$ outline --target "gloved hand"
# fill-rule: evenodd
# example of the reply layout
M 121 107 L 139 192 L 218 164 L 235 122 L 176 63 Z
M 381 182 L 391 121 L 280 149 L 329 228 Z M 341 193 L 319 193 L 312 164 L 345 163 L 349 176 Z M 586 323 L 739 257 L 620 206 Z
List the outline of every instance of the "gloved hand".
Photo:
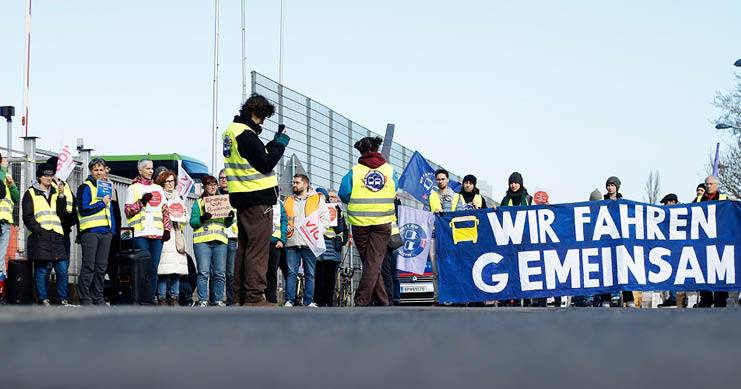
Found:
M 229 225 L 230 224 L 233 222 L 234 218 L 234 211 L 230 211 L 230 212 L 226 218 L 225 219 L 225 224 Z
M 213 216 L 209 213 L 207 212 L 200 216 L 200 222 L 203 223 L 206 221 L 211 219 L 212 217 Z
M 290 140 L 290 137 L 286 134 L 277 131 L 274 137 L 274 140 L 280 144 L 285 147 L 287 146 Z
M 171 231 L 169 230 L 165 230 L 162 237 L 162 241 L 164 242 L 168 241 L 171 237 Z
M 149 200 L 150 201 L 152 197 L 152 194 L 150 193 L 145 193 L 141 198 L 140 200 L 142 204 L 142 205 L 146 206 Z

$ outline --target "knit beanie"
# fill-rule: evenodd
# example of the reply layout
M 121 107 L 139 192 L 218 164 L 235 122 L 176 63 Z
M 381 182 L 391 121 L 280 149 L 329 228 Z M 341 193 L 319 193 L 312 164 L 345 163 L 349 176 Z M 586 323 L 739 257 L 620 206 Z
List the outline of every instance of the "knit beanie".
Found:
M 323 194 L 325 198 L 325 202 L 330 202 L 328 192 L 323 188 L 317 188 L 316 191 L 317 193 L 321 193 Z
M 603 199 L 603 197 L 601 193 L 598 189 L 596 189 L 592 192 L 591 193 L 589 199 L 589 201 L 598 201 Z
M 518 172 L 513 172 L 509 177 L 508 184 L 511 183 L 518 183 L 521 187 L 524 186 L 523 181 L 522 175 Z
M 56 169 L 51 165 L 47 163 L 43 163 L 37 168 L 36 177 L 39 178 L 46 175 L 48 176 L 52 176 L 56 173 Z
M 616 186 L 616 190 L 619 190 L 621 185 L 621 182 L 618 177 L 614 176 L 612 176 L 608 178 L 605 185 L 607 186 L 607 185 L 611 183 L 615 185 Z
M 464 177 L 462 182 L 464 183 L 467 182 L 467 181 L 472 183 L 474 187 L 475 187 L 477 183 L 477 179 L 474 175 L 470 174 L 469 174 Z

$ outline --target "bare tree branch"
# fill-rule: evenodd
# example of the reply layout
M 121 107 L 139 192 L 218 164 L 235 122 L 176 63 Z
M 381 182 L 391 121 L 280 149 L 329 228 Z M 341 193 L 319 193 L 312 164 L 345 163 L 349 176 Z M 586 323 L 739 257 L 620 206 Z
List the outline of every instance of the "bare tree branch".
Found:
M 659 200 L 660 188 L 660 176 L 657 170 L 650 171 L 644 187 L 644 201 L 653 204 L 657 204 Z

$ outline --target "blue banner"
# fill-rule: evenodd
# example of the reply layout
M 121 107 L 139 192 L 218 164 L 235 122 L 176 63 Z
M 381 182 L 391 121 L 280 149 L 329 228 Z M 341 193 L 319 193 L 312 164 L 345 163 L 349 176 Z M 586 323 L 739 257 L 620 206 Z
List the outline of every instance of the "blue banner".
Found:
M 418 151 L 415 151 L 404 170 L 399 180 L 399 188 L 407 192 L 418 200 L 425 204 L 428 204 L 430 191 L 437 189 L 436 179 L 434 173 L 435 171 Z M 455 181 L 449 181 L 449 187 L 458 194 L 462 184 Z
M 741 270 L 739 247 L 741 243 L 741 204 L 731 201 L 707 202 L 666 206 L 658 206 L 624 200 L 521 207 L 500 207 L 495 210 L 474 210 L 445 213 L 435 219 L 437 261 L 439 272 L 439 298 L 441 302 L 465 302 L 560 296 L 574 296 L 625 291 L 725 291 L 741 289 L 737 276 Z

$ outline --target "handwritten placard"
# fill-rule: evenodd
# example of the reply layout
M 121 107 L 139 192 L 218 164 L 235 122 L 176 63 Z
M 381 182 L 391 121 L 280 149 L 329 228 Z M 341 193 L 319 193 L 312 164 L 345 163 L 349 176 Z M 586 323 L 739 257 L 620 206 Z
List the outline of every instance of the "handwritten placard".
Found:
M 229 195 L 217 195 L 215 196 L 210 196 L 204 197 L 204 205 L 205 211 L 211 214 L 213 218 L 223 218 L 227 217 L 232 208 L 229 202 Z

